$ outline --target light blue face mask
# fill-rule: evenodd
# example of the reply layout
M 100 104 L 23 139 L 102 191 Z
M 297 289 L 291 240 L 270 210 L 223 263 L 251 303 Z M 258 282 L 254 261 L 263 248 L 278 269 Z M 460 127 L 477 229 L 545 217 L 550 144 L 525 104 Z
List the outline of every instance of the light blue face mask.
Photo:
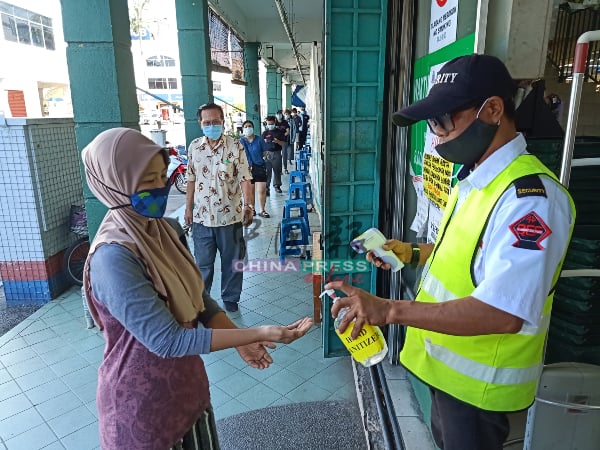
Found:
M 222 134 L 223 130 L 223 126 L 221 125 L 205 125 L 207 126 L 202 126 L 202 130 L 204 135 L 208 138 L 212 140 L 216 140 L 220 138 Z

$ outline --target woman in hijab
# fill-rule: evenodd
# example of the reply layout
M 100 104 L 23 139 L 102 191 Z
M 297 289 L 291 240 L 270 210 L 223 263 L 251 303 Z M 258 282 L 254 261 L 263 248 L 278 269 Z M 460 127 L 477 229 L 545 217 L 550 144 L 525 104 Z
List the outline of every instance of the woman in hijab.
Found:
M 92 243 L 84 272 L 84 290 L 91 313 L 106 339 L 103 361 L 99 369 L 97 401 L 101 446 L 103 450 L 124 449 L 219 449 L 210 402 L 207 376 L 200 354 L 233 347 L 248 364 L 259 369 L 268 367 L 272 360 L 265 347 L 274 348 L 273 342 L 289 343 L 305 334 L 313 324 L 310 318 L 304 318 L 289 326 L 265 326 L 238 330 L 211 297 L 204 293 L 203 281 L 191 255 L 180 241 L 176 233 L 163 218 L 169 190 L 166 174 L 168 156 L 162 148 L 134 129 L 116 128 L 101 132 L 82 152 L 88 186 L 97 198 L 109 209 Z

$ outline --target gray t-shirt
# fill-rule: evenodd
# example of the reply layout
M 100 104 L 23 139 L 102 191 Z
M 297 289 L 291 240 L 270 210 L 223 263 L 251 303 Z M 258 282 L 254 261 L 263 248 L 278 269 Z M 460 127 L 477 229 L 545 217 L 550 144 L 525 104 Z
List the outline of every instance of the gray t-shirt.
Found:
M 198 316 L 199 324 L 196 329 L 182 328 L 167 307 L 165 302 L 159 297 L 139 258 L 127 248 L 118 244 L 105 244 L 97 249 L 90 261 L 90 270 L 93 275 L 91 282 L 92 290 L 97 300 L 104 305 L 113 316 L 139 341 L 150 351 L 163 358 L 210 353 L 212 330 L 203 326 L 217 313 L 222 311 L 214 299 L 204 292 L 203 299 L 206 309 Z

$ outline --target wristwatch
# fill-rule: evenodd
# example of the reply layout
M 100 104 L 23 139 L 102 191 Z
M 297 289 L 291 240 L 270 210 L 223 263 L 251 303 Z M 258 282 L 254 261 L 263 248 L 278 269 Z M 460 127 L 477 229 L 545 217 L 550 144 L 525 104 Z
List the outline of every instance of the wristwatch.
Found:
M 417 267 L 419 263 L 420 259 L 420 248 L 417 243 L 411 243 L 412 249 L 412 255 L 411 259 L 410 264 L 413 269 Z

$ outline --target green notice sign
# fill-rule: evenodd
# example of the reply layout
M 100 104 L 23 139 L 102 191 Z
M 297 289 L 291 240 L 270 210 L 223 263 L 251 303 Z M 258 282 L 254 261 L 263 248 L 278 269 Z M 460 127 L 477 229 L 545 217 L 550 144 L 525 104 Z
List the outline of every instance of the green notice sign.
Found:
M 410 227 L 420 237 L 426 237 L 428 242 L 434 242 L 437 235 L 439 223 L 446 205 L 451 187 L 456 183 L 456 175 L 461 166 L 452 164 L 442 158 L 435 152 L 436 136 L 429 132 L 425 121 L 421 121 L 411 126 L 410 155 L 410 170 L 415 190 L 417 194 L 417 213 Z M 431 81 L 445 62 L 457 57 L 473 53 L 475 38 L 475 34 L 471 34 L 415 61 L 413 88 L 413 103 L 427 96 L 430 87 Z
M 473 33 L 433 53 L 427 55 L 415 61 L 414 69 L 413 92 L 413 96 L 412 101 L 415 102 L 423 98 L 427 95 L 429 88 L 429 78 L 432 67 L 446 62 L 459 56 L 467 55 L 473 53 L 475 40 L 475 34 Z M 422 172 L 423 153 L 425 144 L 425 134 L 427 126 L 425 122 L 421 121 L 412 126 L 411 131 L 411 166 L 414 175 L 421 176 Z

